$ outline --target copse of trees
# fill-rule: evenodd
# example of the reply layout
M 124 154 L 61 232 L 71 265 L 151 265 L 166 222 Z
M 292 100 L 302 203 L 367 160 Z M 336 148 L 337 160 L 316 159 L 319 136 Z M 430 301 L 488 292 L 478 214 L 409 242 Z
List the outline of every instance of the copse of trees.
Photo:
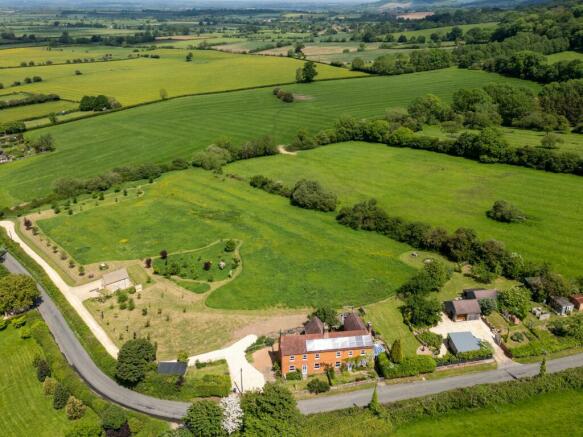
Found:
M 388 54 L 377 57 L 370 66 L 363 62 L 352 62 L 352 69 L 382 75 L 396 75 L 440 69 L 450 67 L 454 61 L 451 52 L 437 49 L 430 49 L 428 50 L 420 50 L 408 53 L 396 54 Z
M 452 272 L 444 263 L 436 259 L 429 259 L 424 265 L 422 270 L 417 273 L 399 288 L 399 293 L 406 297 L 414 295 L 425 295 L 432 291 L 439 291 L 444 284 L 451 278 Z M 418 229 L 411 232 L 420 235 L 428 231 L 429 224 L 418 223 Z M 420 240 L 417 245 L 422 243 Z
M 336 210 L 337 200 L 336 195 L 322 188 L 322 186 L 316 181 L 301 179 L 303 180 L 298 181 L 291 192 L 290 199 L 291 204 L 299 207 L 327 212 Z
M 121 107 L 121 105 L 114 98 L 103 95 L 93 96 L 86 96 L 81 99 L 79 107 L 79 111 L 102 111 L 114 109 Z
M 192 161 L 192 165 L 196 167 L 201 167 L 207 170 L 218 170 L 226 164 L 234 161 L 263 156 L 273 155 L 277 153 L 277 148 L 272 138 L 266 135 L 250 141 L 237 145 L 227 138 L 220 139 L 203 151 L 196 152 L 193 157 Z
M 527 218 L 525 213 L 511 204 L 503 200 L 499 200 L 494 203 L 491 209 L 486 212 L 486 215 L 490 218 L 497 221 L 508 223 L 518 223 L 526 221 Z

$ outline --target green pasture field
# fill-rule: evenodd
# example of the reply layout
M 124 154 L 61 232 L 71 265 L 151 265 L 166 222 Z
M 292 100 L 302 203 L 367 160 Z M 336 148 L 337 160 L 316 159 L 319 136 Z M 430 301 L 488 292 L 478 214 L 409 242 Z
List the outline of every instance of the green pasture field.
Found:
M 365 117 L 382 116 L 387 108 L 404 108 L 413 98 L 429 93 L 436 94 L 447 100 L 459 87 L 475 87 L 492 82 L 518 84 L 539 88 L 536 84 L 485 72 L 452 68 L 443 70 L 397 76 L 375 77 L 285 86 L 286 90 L 312 97 L 289 105 L 274 97 L 270 88 L 175 99 L 34 131 L 28 137 L 50 134 L 55 138 L 56 152 L 1 165 L 0 170 L 0 205 L 11 205 L 47 194 L 53 182 L 64 175 L 72 177 L 86 177 L 101 174 L 117 166 L 150 162 L 167 162 L 178 157 L 189 159 L 194 151 L 204 148 L 222 136 L 228 136 L 238 143 L 269 133 L 279 143 L 288 143 L 301 128 L 317 131 L 330 126 L 343 114 Z M 266 60 L 281 61 L 272 58 L 259 57 Z
M 336 224 L 334 215 L 301 209 L 290 205 L 288 199 L 251 188 L 247 183 L 197 169 L 170 173 L 145 188 L 145 195 L 141 198 L 120 203 L 112 207 L 95 208 L 72 216 L 61 215 L 38 223 L 45 233 L 59 243 L 80 263 L 90 263 L 98 261 L 132 259 L 155 256 L 164 248 L 170 253 L 203 247 L 219 239 L 232 238 L 242 241 L 240 252 L 243 263 L 242 271 L 236 279 L 211 293 L 206 304 L 214 308 L 237 309 L 254 309 L 278 306 L 290 307 L 360 305 L 388 298 L 415 270 L 397 258 L 409 247 L 378 235 L 353 231 Z
M 160 59 L 144 58 L 113 62 L 98 62 L 86 64 L 72 64 L 9 69 L 3 71 L 2 76 L 5 84 L 11 84 L 17 80 L 23 81 L 26 76 L 39 75 L 44 81 L 18 87 L 18 91 L 25 91 L 37 93 L 55 93 L 66 99 L 79 101 L 85 95 L 93 95 L 102 94 L 116 98 L 122 105 L 129 105 L 152 101 L 160 100 L 160 89 L 165 89 L 170 97 L 197 93 L 214 92 L 282 83 L 294 82 L 297 68 L 302 66 L 303 62 L 289 58 L 282 59 L 273 57 L 234 55 L 209 50 L 205 51 L 193 51 L 194 57 L 193 62 L 185 62 L 187 50 L 159 49 L 145 54 L 159 54 Z M 363 76 L 364 74 L 343 69 L 320 65 L 318 69 L 319 73 L 318 79 L 341 78 Z M 81 71 L 82 75 L 75 75 L 76 70 Z
M 4 436 L 19 435 L 30 435 L 48 437 L 63 435 L 77 422 L 69 421 L 64 410 L 54 410 L 52 404 L 52 398 L 43 394 L 42 383 L 38 381 L 32 362 L 36 355 L 41 355 L 41 350 L 32 338 L 24 340 L 20 338 L 20 331 L 15 329 L 11 325 L 3 331 L 0 331 L 0 351 L 2 351 L 2 372 L 0 372 L 0 403 L 2 410 L 0 417 L 0 435 Z M 89 408 L 86 413 L 86 420 L 97 417 Z
M 572 51 L 565 51 L 559 53 L 548 55 L 546 57 L 549 63 L 553 63 L 555 62 L 567 60 L 567 61 L 576 60 L 582 60 L 583 62 L 583 53 Z
M 410 220 L 426 222 L 452 231 L 459 227 L 468 227 L 476 230 L 481 239 L 494 239 L 504 242 L 510 250 L 515 251 L 532 261 L 548 261 L 560 272 L 574 277 L 581 275 L 581 262 L 583 250 L 579 242 L 583 240 L 583 181 L 580 176 L 558 174 L 501 164 L 491 165 L 431 152 L 387 147 L 386 145 L 352 142 L 323 147 L 293 156 L 286 155 L 242 161 L 227 166 L 226 172 L 248 177 L 259 174 L 274 178 L 290 185 L 302 178 L 315 179 L 338 196 L 343 206 L 374 197 L 388 213 Z M 522 210 L 531 218 L 526 224 L 505 224 L 486 218 L 486 212 L 496 200 L 507 200 Z
M 522 129 L 510 127 L 499 127 L 498 129 L 503 133 L 504 137 L 512 147 L 523 147 L 527 146 L 536 147 L 540 147 L 541 140 L 545 136 L 545 132 Z M 555 132 L 553 133 L 558 136 L 562 142 L 557 144 L 557 150 L 565 152 L 575 153 L 583 157 L 583 134 Z M 452 138 L 452 136 L 441 131 L 440 126 L 425 126 L 421 134 L 442 138 Z M 463 130 L 453 135 L 458 136 Z
M 441 35 L 445 35 L 452 30 L 453 26 L 444 26 L 430 29 L 426 29 L 393 33 L 394 38 L 398 38 L 402 33 L 408 38 L 421 36 L 425 36 L 428 40 L 432 33 L 437 33 Z M 460 25 L 458 26 L 465 32 L 472 28 L 476 27 L 484 29 L 494 29 L 499 24 L 496 22 L 488 22 L 486 23 L 480 23 Z
M 19 67 L 22 62 L 28 62 L 32 61 L 36 64 L 45 64 L 49 60 L 55 64 L 60 64 L 65 63 L 69 60 L 80 59 L 92 59 L 99 60 L 106 55 L 111 55 L 113 59 L 126 59 L 128 55 L 133 54 L 133 48 L 94 46 L 89 45 L 85 46 L 67 46 L 55 48 L 50 48 L 45 46 L 12 48 L 0 50 L 0 67 Z M 36 69 L 28 67 L 26 75 L 37 75 Z M 11 83 L 6 80 L 4 84 L 7 87 Z M 83 64 L 74 64 L 82 68 Z M 6 72 L 2 71 L 3 79 Z
M 6 94 L 0 95 L 0 101 L 18 100 L 29 96 L 29 94 L 25 93 L 8 93 L 10 94 Z
M 53 113 L 57 113 L 61 111 L 65 111 L 74 109 L 78 109 L 79 105 L 73 102 L 61 100 L 57 101 L 53 101 L 11 108 L 0 110 L 0 124 L 21 120 L 39 117 Z
M 499 405 L 495 407 L 450 413 L 440 417 L 421 420 L 394 430 L 391 424 L 363 409 L 326 413 L 307 416 L 304 425 L 304 435 L 315 435 L 326 437 L 341 435 L 348 437 L 422 437 L 427 436 L 446 437 L 466 435 L 477 436 L 504 437 L 509 435 L 540 436 L 579 435 L 583 425 L 583 420 L 577 415 L 573 415 L 573 406 L 583 402 L 583 391 L 565 391 L 557 393 L 544 394 L 532 399 L 514 404 Z

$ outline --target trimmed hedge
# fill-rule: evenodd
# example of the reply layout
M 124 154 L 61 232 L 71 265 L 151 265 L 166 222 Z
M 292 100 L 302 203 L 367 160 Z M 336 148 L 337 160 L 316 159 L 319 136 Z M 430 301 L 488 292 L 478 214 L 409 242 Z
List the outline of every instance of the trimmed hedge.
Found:
M 382 376 L 388 379 L 413 376 L 425 373 L 431 373 L 435 371 L 436 363 L 434 359 L 430 356 L 421 355 L 403 358 L 401 363 L 397 364 L 390 362 L 386 354 L 382 354 L 377 357 L 377 370 Z
M 481 350 L 466 352 L 459 353 L 455 355 L 450 353 L 448 353 L 442 357 L 435 359 L 437 366 L 444 366 L 453 364 L 457 364 L 474 361 L 484 360 L 492 358 L 493 354 L 491 348 L 483 347 L 479 349 Z

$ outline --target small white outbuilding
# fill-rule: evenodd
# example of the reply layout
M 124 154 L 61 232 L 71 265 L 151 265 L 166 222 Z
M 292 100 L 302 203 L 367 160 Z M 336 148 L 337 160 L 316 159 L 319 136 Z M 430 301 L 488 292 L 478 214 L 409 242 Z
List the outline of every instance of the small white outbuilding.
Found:
M 104 274 L 102 278 L 102 289 L 106 289 L 113 293 L 118 290 L 127 289 L 133 285 L 129 276 L 126 267 L 118 270 Z

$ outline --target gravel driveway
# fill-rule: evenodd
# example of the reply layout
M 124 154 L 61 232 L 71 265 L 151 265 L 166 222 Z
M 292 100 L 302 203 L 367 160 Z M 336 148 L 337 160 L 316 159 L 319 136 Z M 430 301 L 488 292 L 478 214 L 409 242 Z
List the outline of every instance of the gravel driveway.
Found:
M 494 335 L 490 329 L 482 320 L 468 321 L 462 321 L 454 322 L 444 314 L 442 314 L 442 319 L 436 327 L 430 328 L 430 331 L 440 335 L 445 339 L 449 333 L 458 332 L 464 332 L 469 331 L 476 337 L 487 342 L 492 346 L 494 353 L 494 357 L 499 367 L 505 367 L 518 364 L 513 361 L 504 354 L 504 352 L 494 340 Z M 447 351 L 445 345 L 442 345 L 440 355 L 444 354 Z

